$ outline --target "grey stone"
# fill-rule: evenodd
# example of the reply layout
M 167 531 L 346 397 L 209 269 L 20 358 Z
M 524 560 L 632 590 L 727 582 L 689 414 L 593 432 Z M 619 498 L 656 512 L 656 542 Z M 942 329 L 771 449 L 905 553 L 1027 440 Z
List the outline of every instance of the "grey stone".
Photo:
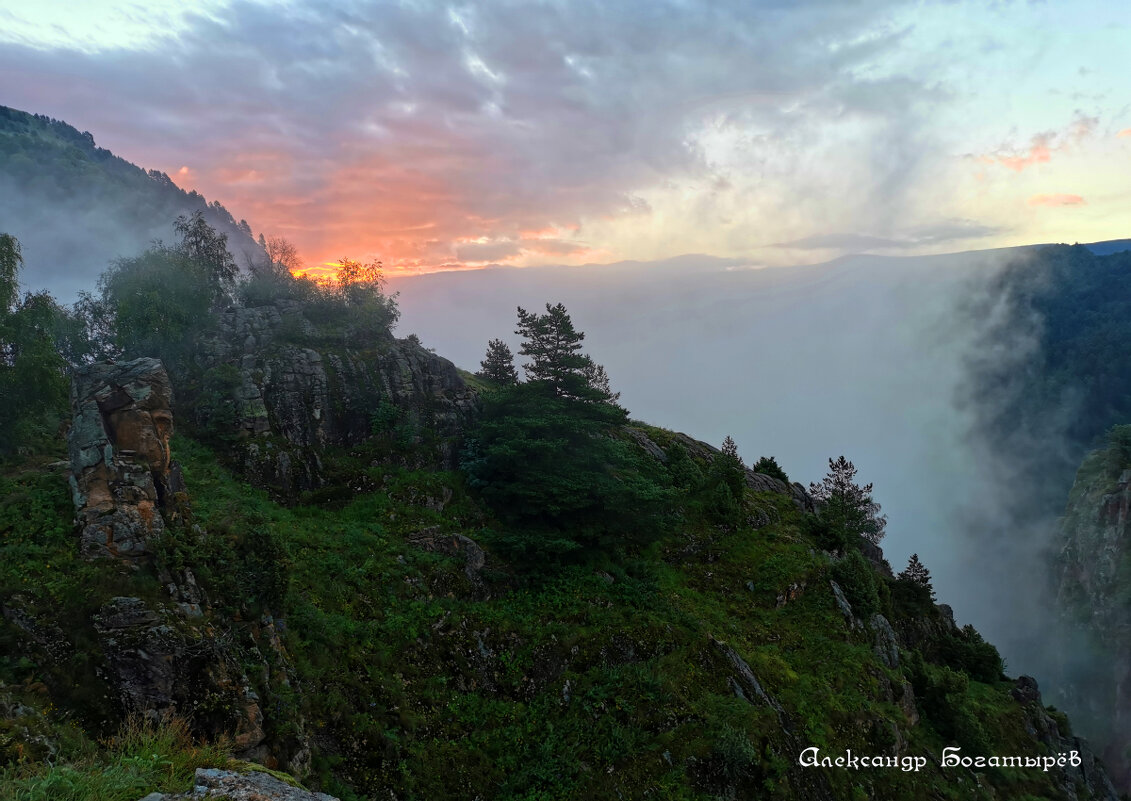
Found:
M 861 622 L 856 617 L 850 604 L 839 585 L 834 580 L 829 581 L 836 604 L 848 623 L 850 629 L 857 629 L 862 627 Z
M 869 619 L 869 626 L 875 635 L 873 650 L 885 665 L 892 670 L 899 667 L 899 647 L 895 632 L 888 621 L 882 614 L 876 613 Z

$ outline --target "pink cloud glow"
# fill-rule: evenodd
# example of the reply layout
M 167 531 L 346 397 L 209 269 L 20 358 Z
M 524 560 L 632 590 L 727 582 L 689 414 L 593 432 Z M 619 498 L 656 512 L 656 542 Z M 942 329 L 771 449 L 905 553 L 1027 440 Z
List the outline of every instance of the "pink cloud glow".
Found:
M 1029 197 L 1026 203 L 1031 206 L 1046 206 L 1053 207 L 1086 205 L 1086 201 L 1082 196 L 1074 194 L 1039 194 Z

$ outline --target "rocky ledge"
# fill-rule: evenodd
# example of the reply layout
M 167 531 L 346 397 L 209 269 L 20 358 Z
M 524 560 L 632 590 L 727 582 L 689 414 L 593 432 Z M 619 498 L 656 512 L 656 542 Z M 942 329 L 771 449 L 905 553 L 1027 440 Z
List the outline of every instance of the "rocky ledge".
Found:
M 186 793 L 173 794 L 151 793 L 139 801 L 187 801 L 222 798 L 228 801 L 340 801 L 335 797 L 321 793 L 316 793 L 288 783 L 272 774 L 252 769 L 247 772 L 201 768 L 196 771 L 193 791 Z

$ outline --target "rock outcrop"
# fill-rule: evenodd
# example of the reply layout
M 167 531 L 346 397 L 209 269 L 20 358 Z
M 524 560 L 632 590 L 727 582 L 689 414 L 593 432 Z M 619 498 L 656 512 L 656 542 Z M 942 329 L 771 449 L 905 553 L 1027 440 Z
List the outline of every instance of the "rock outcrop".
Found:
M 1079 755 L 1081 764 L 1077 766 L 1069 765 L 1057 768 L 1065 798 L 1100 799 L 1107 801 L 1117 801 L 1120 797 L 1099 758 L 1094 754 L 1086 741 L 1061 730 L 1061 725 L 1044 707 L 1036 680 L 1028 676 L 1021 676 L 1016 681 L 1015 688 L 1011 691 L 1012 697 L 1024 708 L 1026 729 L 1030 736 L 1047 747 L 1050 754 L 1067 754 L 1074 751 Z
M 72 384 L 73 421 L 68 435 L 72 495 L 76 510 L 81 552 L 87 558 L 114 558 L 143 573 L 151 570 L 168 598 L 122 596 L 103 599 L 90 623 L 100 662 L 97 672 L 119 712 L 158 720 L 169 714 L 188 718 L 195 732 L 208 737 L 231 735 L 234 749 L 244 757 L 267 758 L 301 768 L 310 760 L 300 717 L 291 722 L 298 734 L 285 742 L 266 743 L 264 706 L 245 666 L 260 663 L 267 676 L 267 652 L 285 680 L 291 664 L 271 620 L 258 627 L 240 626 L 211 607 L 189 564 L 169 564 L 151 540 L 164 534 L 184 544 L 198 542 L 209 533 L 184 523 L 188 500 L 178 466 L 171 455 L 173 389 L 168 374 L 159 360 L 144 358 L 122 363 L 104 363 L 76 368 Z M 65 664 L 73 649 L 68 635 L 37 619 L 17 595 L 2 605 L 4 615 L 51 664 Z
M 1131 787 L 1131 613 L 1127 599 L 1131 593 L 1131 469 L 1125 469 L 1111 449 L 1090 454 L 1080 467 L 1061 525 L 1062 547 L 1057 565 L 1057 601 L 1065 636 L 1073 647 L 1061 649 L 1060 704 L 1071 711 L 1076 722 L 1099 746 L 1117 787 L 1125 791 Z
M 204 385 L 220 396 L 209 400 L 200 392 L 193 398 L 195 414 L 203 427 L 225 428 L 217 434 L 235 442 L 244 472 L 251 481 L 288 497 L 326 484 L 322 456 L 327 446 L 353 446 L 382 429 L 420 445 L 427 438 L 435 456 L 435 466 L 455 467 L 458 438 L 478 408 L 477 398 L 451 362 L 422 347 L 414 337 L 396 339 L 390 334 L 352 337 L 344 333 L 332 334 L 311 322 L 300 303 L 282 300 L 263 306 L 231 308 L 222 316 L 218 332 L 204 340 L 200 361 L 206 372 Z
M 71 396 L 73 419 L 68 435 L 72 491 L 80 533 L 81 551 L 85 558 L 107 557 L 136 561 L 148 554 L 147 540 L 163 532 L 167 521 L 177 516 L 183 484 L 179 470 L 170 455 L 169 442 L 172 432 L 172 387 L 164 366 L 157 359 L 143 358 L 123 363 L 103 363 L 75 368 Z
M 814 503 L 805 488 L 799 483 L 788 484 L 775 477 L 746 468 L 744 477 L 746 486 L 755 491 L 764 492 L 774 492 L 792 497 L 798 508 L 804 511 L 813 511 Z M 709 463 L 720 453 L 719 449 L 684 434 L 673 432 L 669 434 L 673 444 L 681 445 L 693 458 Z M 666 462 L 668 458 L 667 451 L 649 437 L 643 429 L 628 425 L 624 430 L 630 438 L 647 453 L 662 462 Z
M 211 734 L 231 733 L 236 751 L 250 753 L 265 740 L 259 698 L 251 688 L 247 677 L 221 636 L 180 622 L 163 607 L 151 607 L 137 597 L 117 597 L 104 604 L 94 620 L 94 627 L 105 655 L 111 680 L 124 710 L 157 720 L 172 713 L 193 719 L 195 729 Z

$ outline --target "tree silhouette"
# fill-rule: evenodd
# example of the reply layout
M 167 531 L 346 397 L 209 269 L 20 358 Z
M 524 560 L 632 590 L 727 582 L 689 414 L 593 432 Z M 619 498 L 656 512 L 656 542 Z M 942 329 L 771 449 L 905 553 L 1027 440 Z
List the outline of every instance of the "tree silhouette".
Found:
M 931 582 L 931 577 L 929 571 L 919 559 L 918 554 L 913 554 L 910 558 L 907 566 L 898 576 L 899 579 L 910 581 L 923 587 L 929 590 L 931 599 L 935 600 L 935 594 Z
M 505 342 L 499 339 L 492 339 L 488 344 L 485 358 L 480 364 L 482 369 L 476 374 L 480 376 L 504 385 L 511 385 L 517 383 L 518 377 L 513 361 L 513 354 Z
M 620 393 L 612 394 L 605 369 L 580 350 L 585 335 L 574 328 L 572 321 L 563 304 L 552 305 L 546 303 L 546 314 L 531 313 L 518 306 L 518 323 L 516 333 L 524 338 L 519 354 L 532 360 L 523 366 L 529 381 L 547 386 L 555 396 L 579 400 L 615 403 Z
M 228 296 L 238 273 L 238 268 L 227 247 L 227 235 L 218 232 L 209 225 L 200 211 L 195 211 L 189 216 L 182 215 L 176 218 L 173 224 L 174 229 L 181 238 L 177 250 L 185 256 L 198 264 L 206 271 L 213 302 L 219 302 Z

